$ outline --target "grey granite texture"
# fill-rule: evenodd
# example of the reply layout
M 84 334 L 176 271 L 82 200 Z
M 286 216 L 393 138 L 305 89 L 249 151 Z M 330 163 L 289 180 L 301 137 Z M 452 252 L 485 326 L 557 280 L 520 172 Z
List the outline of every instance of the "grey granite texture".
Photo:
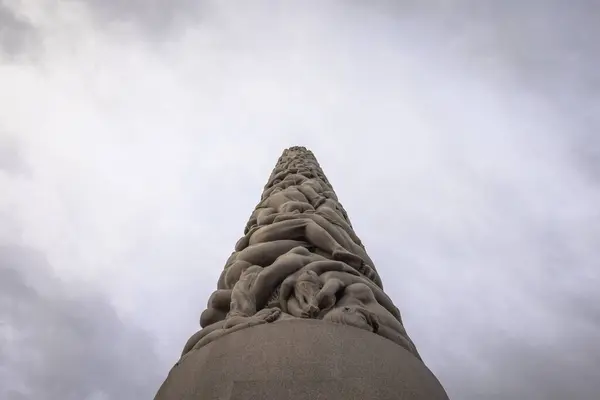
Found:
M 190 338 L 184 347 L 180 360 L 170 376 L 206 373 L 196 369 L 199 361 L 190 361 L 214 357 L 211 348 L 223 353 L 223 357 L 231 362 L 236 359 L 244 364 L 245 354 L 227 355 L 227 344 L 236 338 L 237 351 L 249 351 L 256 356 L 258 350 L 249 348 L 245 335 L 251 335 L 249 342 L 259 341 L 259 331 L 277 336 L 277 329 L 282 329 L 279 345 L 284 348 L 270 347 L 268 351 L 282 354 L 264 354 L 264 366 L 255 360 L 254 364 L 241 365 L 243 375 L 249 373 L 243 368 L 272 368 L 278 364 L 304 370 L 311 360 L 298 364 L 286 360 L 296 350 L 314 356 L 315 367 L 325 362 L 319 353 L 334 352 L 328 357 L 347 358 L 356 364 L 355 355 L 338 354 L 340 346 L 316 352 L 310 349 L 311 336 L 342 331 L 349 351 L 359 351 L 363 357 L 385 357 L 379 351 L 400 353 L 400 366 L 389 364 L 398 371 L 407 371 L 409 365 L 417 369 L 407 376 L 397 375 L 398 380 L 430 373 L 423 364 L 417 349 L 404 328 L 399 310 L 383 290 L 381 279 L 363 244 L 354 231 L 347 214 L 311 151 L 303 147 L 292 147 L 284 151 L 264 188 L 261 198 L 228 260 L 200 318 L 201 329 Z M 268 385 L 261 389 L 259 383 L 234 383 L 241 379 L 229 370 L 220 372 L 231 387 L 228 397 L 182 397 L 178 394 L 165 396 L 171 389 L 161 389 L 156 399 L 245 398 L 241 393 L 259 389 L 274 393 L 293 393 L 298 383 L 274 383 L 278 375 L 292 372 L 277 372 L 260 381 Z M 349 374 L 337 376 L 327 375 L 311 377 L 311 385 L 318 381 L 330 380 L 333 387 L 354 387 L 365 379 Z M 367 342 L 377 344 L 377 348 L 370 349 L 360 338 L 366 334 L 375 337 Z M 171 387 L 182 378 L 168 378 L 164 385 Z M 289 329 L 293 326 L 310 337 L 304 338 Z M 213 390 L 199 387 L 195 390 L 205 396 Z M 360 346 L 349 346 L 353 334 Z M 418 396 L 430 389 L 417 388 Z M 308 391 L 316 395 L 322 389 L 313 389 Z M 288 398 L 332 398 L 328 397 L 283 397 Z M 368 377 L 373 382 L 379 382 L 380 378 Z M 379 388 L 376 393 L 387 393 L 385 389 Z M 392 398 L 430 398 L 409 396 Z M 211 371 L 216 380 L 219 372 Z M 180 372 L 190 368 L 196 371 Z M 256 394 L 252 398 L 264 398 Z
M 317 399 L 340 400 L 370 399 L 381 400 L 403 399 L 424 400 L 448 400 L 447 395 L 438 381 L 423 363 L 403 348 L 388 340 L 365 330 L 313 319 L 294 319 L 259 325 L 232 333 L 191 352 L 172 369 L 157 395 L 156 400 L 246 400 L 250 399 L 271 400 L 310 400 Z

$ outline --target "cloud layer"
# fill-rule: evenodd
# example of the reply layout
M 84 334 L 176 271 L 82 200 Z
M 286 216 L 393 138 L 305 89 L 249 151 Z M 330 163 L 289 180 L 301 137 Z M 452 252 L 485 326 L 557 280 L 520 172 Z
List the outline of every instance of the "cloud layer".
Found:
M 2 1 L 0 17 L 10 29 L 1 31 L 0 88 L 11 97 L 0 97 L 0 192 L 0 209 L 3 277 L 1 321 L 9 321 L 0 346 L 7 361 L 0 370 L 1 385 L 28 399 L 94 399 L 149 398 L 171 366 L 188 336 L 198 327 L 197 318 L 282 149 L 301 144 L 313 149 L 382 275 L 386 289 L 402 311 L 408 330 L 428 365 L 455 399 L 594 399 L 598 386 L 600 315 L 598 262 L 600 205 L 598 149 L 598 81 L 596 46 L 598 7 L 592 2 L 476 2 L 360 2 L 244 3 L 203 2 L 31 1 Z M 28 370 L 12 355 L 16 348 L 30 348 L 40 367 Z
M 0 327 L 0 396 L 6 400 L 29 399 L 135 399 L 152 398 L 157 388 L 156 383 L 160 377 L 152 341 L 145 332 L 123 323 L 105 297 L 84 287 L 66 284 L 52 274 L 42 255 L 30 249 L 14 246 L 0 246 L 0 313 L 2 320 Z

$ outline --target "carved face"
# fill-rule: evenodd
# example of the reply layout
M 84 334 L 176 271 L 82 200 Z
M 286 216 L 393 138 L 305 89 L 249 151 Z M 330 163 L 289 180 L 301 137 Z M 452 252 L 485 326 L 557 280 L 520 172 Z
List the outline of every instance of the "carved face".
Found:
M 379 324 L 375 315 L 371 312 L 360 306 L 343 306 L 341 307 L 336 307 L 324 316 L 323 320 L 346 325 L 348 325 L 374 332 L 377 332 L 379 328 Z

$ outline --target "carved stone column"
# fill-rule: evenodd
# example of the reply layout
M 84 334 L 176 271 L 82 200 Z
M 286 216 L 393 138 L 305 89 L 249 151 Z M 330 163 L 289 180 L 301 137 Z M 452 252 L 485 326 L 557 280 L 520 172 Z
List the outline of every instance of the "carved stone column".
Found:
M 316 398 L 339 399 L 448 399 L 443 388 L 423 363 L 417 349 L 404 328 L 399 310 L 386 294 L 374 264 L 354 230 L 347 214 L 311 151 L 303 147 L 292 147 L 284 151 L 268 181 L 261 197 L 221 274 L 217 286 L 200 318 L 201 329 L 188 340 L 178 361 L 161 387 L 155 399 L 309 399 Z

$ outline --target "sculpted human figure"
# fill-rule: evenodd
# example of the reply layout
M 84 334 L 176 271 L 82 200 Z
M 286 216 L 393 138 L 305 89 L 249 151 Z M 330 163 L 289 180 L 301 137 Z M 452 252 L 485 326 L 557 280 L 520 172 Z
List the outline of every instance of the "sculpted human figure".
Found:
M 246 242 L 249 245 L 266 242 L 286 239 L 291 240 L 305 240 L 312 245 L 330 254 L 333 259 L 343 261 L 356 268 L 360 269 L 365 263 L 361 257 L 347 250 L 341 245 L 321 226 L 313 220 L 309 218 L 299 218 L 276 222 L 270 225 L 258 228 L 255 232 L 250 231 L 248 235 L 237 242 L 241 249 L 247 247 Z
M 285 279 L 307 265 L 313 262 L 327 259 L 311 252 L 304 247 L 297 247 L 278 257 L 271 265 L 264 268 L 258 275 L 254 284 L 254 290 L 257 307 L 260 308 L 264 306 L 273 292 Z
M 332 208 L 337 204 L 332 200 L 328 199 L 324 202 L 317 208 L 315 213 L 322 216 L 332 223 L 336 225 L 342 229 L 349 237 L 354 243 L 364 249 L 362 242 L 358 236 L 355 233 L 352 227 L 344 216 L 339 208 Z
M 302 213 L 301 215 L 292 213 L 283 213 L 275 216 L 274 222 L 278 222 L 293 219 L 300 219 L 304 218 L 311 219 L 324 229 L 330 235 L 343 247 L 348 250 L 362 256 L 365 261 L 372 263 L 369 257 L 366 253 L 353 239 L 343 226 L 337 223 L 338 217 L 330 218 L 329 213 L 321 211 L 310 211 Z
M 242 275 L 234 287 L 229 293 L 231 298 L 230 309 L 225 319 L 213 323 L 205 326 L 190 338 L 186 344 L 182 353 L 182 356 L 192 349 L 201 347 L 226 334 L 230 333 L 256 325 L 276 321 L 281 315 L 281 310 L 277 308 L 263 309 L 257 312 L 256 301 L 253 290 L 256 279 L 263 268 L 259 266 L 250 266 Z M 222 295 L 228 291 L 216 291 L 211 298 L 215 298 L 215 302 L 222 302 L 227 295 Z
M 273 185 L 278 183 L 282 181 L 288 174 L 293 173 L 304 176 L 307 178 L 319 178 L 323 180 L 323 177 L 320 177 L 316 171 L 307 169 L 303 169 L 301 170 L 299 169 L 296 171 L 285 170 L 279 173 L 272 177 L 266 185 L 264 189 L 267 189 Z
M 269 197 L 263 200 L 257 205 L 257 209 L 266 208 L 272 208 L 278 210 L 284 204 L 291 201 L 301 202 L 306 204 L 308 200 L 307 199 L 302 192 L 301 192 L 295 187 L 289 187 L 284 189 L 277 188 L 273 191 Z
M 287 302 L 288 311 L 291 315 L 302 318 L 314 318 L 318 315 L 320 310 L 317 301 L 317 295 L 322 287 L 323 284 L 319 277 L 314 271 L 308 270 L 300 274 L 294 285 L 294 295 Z
M 336 201 L 338 201 L 338 199 L 335 193 L 336 192 L 326 190 L 322 192 L 322 195 L 328 198 L 332 199 Z
M 339 307 L 335 307 L 325 314 L 323 320 L 325 321 L 352 326 L 372 332 L 377 333 L 380 327 L 379 322 L 376 315 L 363 307 L 355 306 L 341 306 Z
M 277 308 L 266 308 L 261 310 L 260 306 L 268 300 L 269 288 L 273 288 L 288 275 L 287 271 L 294 271 L 316 259 L 322 258 L 303 247 L 297 247 L 276 259 L 274 263 L 266 268 L 256 265 L 252 265 L 244 270 L 232 290 L 217 290 L 209 300 L 209 306 L 216 306 L 206 310 L 201 318 L 204 328 L 191 337 L 184 348 L 182 355 L 193 349 L 201 347 L 227 334 L 256 325 L 275 321 L 281 317 L 281 310 Z M 209 319 L 219 308 L 223 309 L 223 303 L 229 295 L 231 299 L 229 310 L 225 319 L 216 321 L 209 325 L 214 320 Z M 308 285 L 301 285 L 303 288 Z
M 258 227 L 271 224 L 278 215 L 283 213 L 296 214 L 310 211 L 314 211 L 314 208 L 309 200 L 295 186 L 291 186 L 284 188 L 277 187 L 272 189 L 272 194 L 261 201 L 254 210 L 244 230 L 245 235 L 254 227 Z
M 339 223 L 345 226 L 350 226 L 348 220 L 347 215 L 344 210 L 340 203 L 335 200 L 323 196 L 317 203 L 314 207 L 316 211 L 325 210 L 330 210 L 335 213 L 336 219 L 340 219 Z
M 265 308 L 250 317 L 236 320 L 234 324 L 230 323 L 226 320 L 215 323 L 197 332 L 187 342 L 182 352 L 182 357 L 192 350 L 200 348 L 217 339 L 227 334 L 235 332 L 239 330 L 266 323 L 274 322 L 282 317 L 282 313 L 280 309 L 276 308 Z
M 234 260 L 232 264 L 226 267 L 222 272 L 219 278 L 217 285 L 217 289 L 232 289 L 236 283 L 239 279 L 242 273 L 248 268 L 254 264 L 244 260 Z
M 279 223 L 287 222 L 295 220 L 304 221 L 312 220 L 324 232 L 321 237 L 329 236 L 331 245 L 327 246 L 324 241 L 322 246 L 317 243 L 310 242 L 315 246 L 331 254 L 332 258 L 346 262 L 354 267 L 378 285 L 382 286 L 381 280 L 377 273 L 372 267 L 373 263 L 363 247 L 355 242 L 348 234 L 344 228 L 334 223 L 322 215 L 314 213 L 304 213 L 300 215 L 292 214 L 281 214 L 276 217 L 274 224 L 266 228 L 272 227 Z M 331 246 L 337 248 L 338 255 L 333 251 Z M 303 223 L 298 223 L 294 226 L 293 230 Z M 302 234 L 301 230 L 293 233 L 296 234 Z M 259 230 L 253 235 L 258 235 Z M 305 225 L 311 225 L 307 221 Z M 250 239 L 250 243 L 254 238 L 254 236 Z
M 201 327 L 205 327 L 214 323 L 225 319 L 227 314 L 230 310 L 230 307 L 232 290 L 228 289 L 218 289 L 210 296 L 207 304 L 207 308 L 201 313 L 200 322 Z
M 277 221 L 281 216 L 286 215 L 291 216 L 293 215 L 298 216 L 303 213 L 310 213 L 315 212 L 314 208 L 309 204 L 305 202 L 293 201 L 288 201 L 276 209 L 274 208 L 267 208 L 261 209 L 262 212 L 258 215 L 257 220 L 257 224 L 260 228 L 260 226 L 268 225 L 272 223 Z
M 352 325 L 366 329 L 368 324 L 374 332 L 400 345 L 420 358 L 416 348 L 408 336 L 403 325 L 385 308 L 378 303 L 370 287 L 363 283 L 354 283 L 347 286 L 339 280 L 332 279 L 326 282 L 322 290 L 317 296 L 318 303 L 324 302 L 331 303 L 331 298 L 325 300 L 332 292 L 336 293 L 341 290 L 342 292 L 333 309 L 324 316 L 324 320 Z M 367 325 L 363 324 L 366 320 Z
M 368 330 L 395 342 L 419 357 L 415 347 L 405 331 L 399 311 L 382 289 L 381 280 L 361 241 L 355 233 L 347 214 L 312 154 L 302 146 L 287 149 L 280 158 L 264 189 L 261 199 L 246 224 L 243 237 L 239 239 L 219 278 L 217 289 L 210 297 L 200 320 L 201 329 L 190 338 L 183 349 L 182 356 L 230 333 L 257 325 L 290 318 L 311 318 L 349 325 Z
M 377 302 L 393 315 L 401 324 L 402 322 L 400 312 L 386 293 L 381 288 L 365 277 L 332 270 L 320 274 L 320 277 L 324 284 L 320 297 L 333 296 L 340 290 L 355 283 L 360 283 L 364 284 L 370 288 Z
M 305 199 L 299 199 L 302 194 L 293 188 L 276 191 L 272 196 L 262 201 L 256 208 L 253 221 L 257 226 L 262 226 L 270 224 L 279 213 L 286 212 L 293 212 L 300 213 L 308 209 L 314 209 L 311 205 L 307 203 Z
M 307 180 L 322 181 L 318 175 L 318 171 L 313 168 L 302 168 L 300 169 L 290 169 L 277 173 L 272 181 L 272 185 L 267 188 L 268 189 L 273 186 L 280 184 L 282 180 L 283 181 L 287 179 L 294 179 L 298 185 Z
M 228 328 L 243 322 L 249 317 L 257 313 L 258 308 L 257 307 L 254 286 L 260 273 L 263 271 L 263 267 L 252 265 L 243 272 L 233 288 L 231 292 L 231 297 L 230 310 L 226 317 L 224 328 Z
M 290 304 L 294 303 L 298 299 L 294 299 L 294 295 L 301 276 L 304 280 L 309 280 L 318 275 L 321 282 L 318 286 L 322 286 L 324 281 L 320 276 L 323 273 L 332 271 L 354 275 L 358 278 L 360 277 L 357 271 L 343 262 L 339 261 L 324 259 L 325 260 L 314 261 L 308 264 L 294 273 L 287 276 L 280 286 L 279 295 L 280 306 L 283 311 L 295 315 L 291 310 Z M 318 299 L 315 299 L 318 304 Z
M 307 199 L 312 206 L 316 209 L 326 198 L 319 193 L 323 191 L 322 186 L 315 180 L 310 179 L 302 182 L 297 188 Z
M 298 188 L 303 185 L 312 187 L 316 193 L 326 192 L 328 191 L 332 193 L 331 188 L 315 179 L 304 176 L 306 175 L 297 174 L 293 173 L 286 176 L 283 180 L 277 181 L 270 187 L 263 192 L 261 199 L 265 199 L 269 197 L 275 190 L 280 189 L 286 189 L 290 187 L 294 187 Z
M 234 253 L 228 260 L 224 268 L 225 271 L 236 262 L 239 261 L 245 261 L 255 265 L 265 266 L 269 265 L 278 257 L 295 247 L 301 246 L 311 249 L 313 247 L 306 242 L 299 240 L 291 240 L 283 239 L 278 241 L 260 243 L 247 247 L 241 251 Z
M 244 231 L 243 231 L 245 236 L 253 227 L 257 227 L 258 225 L 258 217 L 259 213 L 263 210 L 257 209 L 255 208 L 245 226 Z

